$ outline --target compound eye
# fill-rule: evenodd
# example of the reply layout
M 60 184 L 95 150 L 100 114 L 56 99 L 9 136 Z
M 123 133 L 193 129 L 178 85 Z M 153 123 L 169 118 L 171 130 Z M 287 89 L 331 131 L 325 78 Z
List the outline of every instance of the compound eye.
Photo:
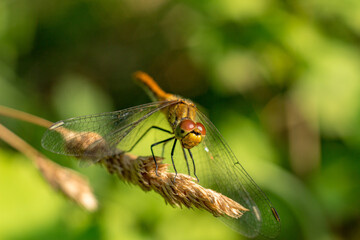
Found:
M 185 131 L 188 132 L 189 132 L 195 129 L 196 125 L 195 124 L 192 120 L 183 120 L 180 125 L 180 129 Z
M 206 130 L 203 124 L 202 124 L 198 122 L 199 123 L 196 123 L 197 130 L 198 129 L 201 133 L 201 135 L 205 136 L 206 134 Z

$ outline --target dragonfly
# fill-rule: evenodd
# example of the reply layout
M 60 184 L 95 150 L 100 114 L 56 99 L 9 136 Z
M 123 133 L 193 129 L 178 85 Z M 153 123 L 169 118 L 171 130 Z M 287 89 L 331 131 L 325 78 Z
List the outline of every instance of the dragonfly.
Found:
M 280 233 L 280 217 L 268 198 L 246 171 L 234 154 L 218 130 L 212 123 L 196 106 L 192 101 L 166 92 L 146 73 L 139 71 L 134 74 L 134 78 L 144 89 L 153 101 L 153 102 L 117 111 L 77 117 L 57 122 L 46 131 L 42 139 L 42 145 L 46 149 L 59 154 L 74 156 L 92 162 L 96 162 L 119 151 L 132 152 L 136 151 L 146 154 L 151 153 L 154 159 L 157 173 L 157 164 L 155 155 L 161 150 L 162 155 L 170 155 L 172 169 L 175 173 L 174 184 L 178 172 L 193 174 L 199 183 L 203 186 L 214 190 L 234 200 L 249 210 L 237 219 L 225 216 L 219 218 L 232 229 L 250 238 L 260 237 L 269 238 L 274 238 Z M 99 138 L 86 149 L 78 150 L 74 148 L 70 150 L 67 146 L 72 139 L 78 139 L 82 137 L 84 132 L 95 132 Z M 58 129 L 68 129 L 73 132 L 65 140 Z M 191 159 L 192 167 L 190 167 L 188 159 Z M 172 143 L 169 148 L 167 143 Z M 162 145 L 162 149 L 157 148 Z

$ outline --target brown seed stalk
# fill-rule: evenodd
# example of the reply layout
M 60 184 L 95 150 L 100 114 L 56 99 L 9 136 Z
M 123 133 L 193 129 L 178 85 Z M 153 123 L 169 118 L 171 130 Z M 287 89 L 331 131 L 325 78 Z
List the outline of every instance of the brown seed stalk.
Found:
M 175 182 L 174 179 L 176 173 L 168 172 L 168 164 L 162 163 L 163 159 L 158 157 L 156 159 L 158 166 L 158 176 L 155 172 L 155 163 L 152 156 L 145 157 L 141 156 L 137 156 L 127 153 L 121 152 L 114 150 L 112 155 L 101 159 L 99 163 L 106 167 L 109 173 L 118 175 L 119 178 L 123 180 L 139 186 L 145 191 L 149 191 L 153 190 L 159 194 L 172 206 L 192 208 L 193 207 L 206 210 L 216 216 L 228 216 L 234 218 L 240 218 L 248 209 L 231 199 L 213 190 L 205 188 L 195 182 L 196 179 L 185 174 L 177 174 Z M 101 137 L 95 133 L 89 132 L 83 132 L 79 133 L 68 130 L 60 129 L 58 133 L 62 134 L 66 142 L 66 148 L 72 151 L 87 152 L 87 147 L 91 147 L 100 150 L 104 150 L 105 145 L 97 146 L 93 141 L 98 141 Z M 110 153 L 109 149 L 105 149 Z
M 233 200 L 215 191 L 203 187 L 194 181 L 196 181 L 196 179 L 185 174 L 177 174 L 175 181 L 174 182 L 175 173 L 169 172 L 168 169 L 168 164 L 162 163 L 162 158 L 157 157 L 156 159 L 158 166 L 158 176 L 155 172 L 155 164 L 152 157 L 140 157 L 125 153 L 121 153 L 101 160 L 101 164 L 105 166 L 110 173 L 118 175 L 123 180 L 139 186 L 145 191 L 149 191 L 153 190 L 159 194 L 172 206 L 182 207 L 183 206 L 190 208 L 194 207 L 208 211 L 217 217 L 226 215 L 233 218 L 240 218 L 244 212 L 248 210 Z
M 203 209 L 211 213 L 215 216 L 228 216 L 234 218 L 240 218 L 247 209 L 235 201 L 213 190 L 202 187 L 193 177 L 179 173 L 174 181 L 175 173 L 169 172 L 167 164 L 162 163 L 162 158 L 156 157 L 158 168 L 157 174 L 155 174 L 155 165 L 153 157 L 145 157 L 137 156 L 111 149 L 102 138 L 100 135 L 94 132 L 77 132 L 69 130 L 57 124 L 50 127 L 52 123 L 48 121 L 32 115 L 23 112 L 0 106 L 0 115 L 12 117 L 34 123 L 38 125 L 51 128 L 50 130 L 57 131 L 64 138 L 66 151 L 71 155 L 76 155 L 80 160 L 85 160 L 92 155 L 110 155 L 98 161 L 112 174 L 116 174 L 120 179 L 139 186 L 145 191 L 149 191 L 153 190 L 159 194 L 172 206 Z M 31 158 L 42 173 L 46 180 L 55 188 L 60 190 L 68 197 L 89 210 L 95 210 L 97 206 L 96 198 L 93 195 L 90 187 L 85 179 L 75 172 L 54 163 L 38 152 L 6 128 L 0 125 L 0 137 L 11 145 Z
M 45 180 L 55 189 L 61 191 L 64 195 L 89 211 L 93 211 L 97 209 L 97 201 L 88 182 L 84 177 L 70 169 L 61 166 L 53 162 L 44 156 L 31 146 L 4 126 L 0 124 L 0 138 L 19 151 L 31 159 L 42 174 Z

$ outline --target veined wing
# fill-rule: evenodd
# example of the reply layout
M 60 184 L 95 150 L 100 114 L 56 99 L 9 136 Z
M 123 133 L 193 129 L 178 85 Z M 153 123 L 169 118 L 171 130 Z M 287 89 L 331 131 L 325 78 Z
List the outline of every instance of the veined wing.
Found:
M 155 102 L 117 111 L 77 117 L 57 122 L 46 131 L 42 139 L 42 146 L 46 149 L 55 153 L 71 156 L 75 156 L 82 159 L 96 161 L 104 157 L 113 155 L 118 149 L 118 144 L 138 126 L 142 124 L 149 117 L 170 105 L 174 104 L 177 101 L 167 101 L 163 102 Z
M 248 209 L 249 211 L 244 213 L 244 215 L 238 219 L 227 217 L 221 217 L 221 220 L 235 230 L 246 236 L 253 238 L 260 235 L 267 238 L 274 238 L 279 234 L 280 228 L 280 219 L 268 198 L 244 169 L 231 150 L 219 132 L 216 128 L 205 115 L 198 111 L 197 114 L 198 121 L 202 122 L 207 130 L 206 136 L 200 145 L 192 149 L 196 166 L 198 170 L 198 176 L 200 180 L 200 184 L 219 192 L 236 201 Z

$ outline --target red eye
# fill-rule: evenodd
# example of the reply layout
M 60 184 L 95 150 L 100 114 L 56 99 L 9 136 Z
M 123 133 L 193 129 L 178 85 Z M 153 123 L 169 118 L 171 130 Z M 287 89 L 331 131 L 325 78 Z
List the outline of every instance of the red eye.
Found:
M 199 123 L 196 123 L 197 130 L 198 129 L 201 133 L 201 135 L 205 136 L 206 134 L 206 130 L 203 124 L 202 124 L 198 122 Z
M 191 120 L 183 120 L 181 123 L 180 128 L 185 131 L 188 132 L 192 131 L 195 127 L 196 126 L 194 122 Z

